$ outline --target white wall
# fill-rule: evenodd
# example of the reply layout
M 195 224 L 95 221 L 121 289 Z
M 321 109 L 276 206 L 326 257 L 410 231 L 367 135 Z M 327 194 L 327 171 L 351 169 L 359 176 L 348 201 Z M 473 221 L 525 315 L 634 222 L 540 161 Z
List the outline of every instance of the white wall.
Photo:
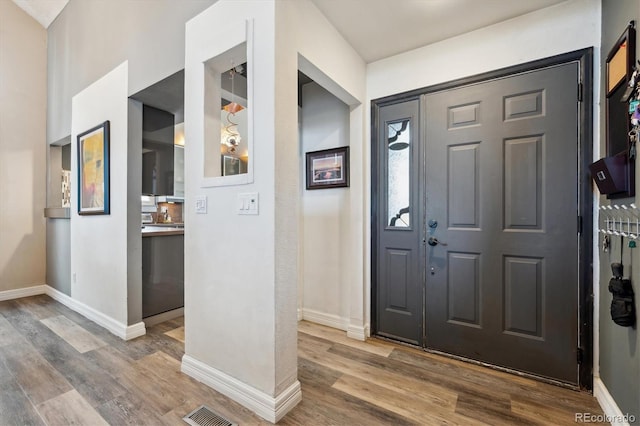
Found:
M 349 106 L 347 138 L 350 149 L 350 185 L 347 199 L 343 200 L 343 220 L 347 219 L 351 230 L 341 243 L 340 252 L 350 254 L 342 261 L 340 274 L 346 281 L 348 289 L 341 289 L 341 295 L 347 295 L 346 299 L 339 301 L 333 300 L 333 304 L 341 303 L 348 318 L 348 336 L 364 340 L 365 334 L 365 291 L 368 286 L 364 280 L 364 266 L 365 248 L 364 233 L 365 219 L 368 214 L 364 209 L 365 188 L 364 137 L 364 110 L 366 65 L 356 52 L 343 38 L 310 0 L 277 2 L 277 49 L 278 60 L 276 109 L 283 112 L 277 126 L 278 140 L 295 141 L 298 134 L 297 121 L 291 119 L 291 113 L 297 109 L 296 71 L 297 67 L 333 95 Z M 292 169 L 284 161 L 281 167 L 291 171 L 283 181 L 286 187 L 278 188 L 278 194 L 294 195 L 294 190 L 285 184 L 293 181 L 299 182 L 298 171 Z M 283 145 L 277 157 L 292 161 L 287 155 L 301 150 L 299 146 Z M 322 301 L 317 299 L 313 303 L 321 312 L 330 313 L 336 308 L 329 306 L 321 307 Z M 283 223 L 283 228 L 290 226 L 291 218 L 287 216 Z M 319 294 L 322 289 L 310 287 L 311 294 Z M 291 252 L 285 262 L 290 262 L 296 254 Z M 295 200 L 289 200 L 289 205 L 294 205 Z
M 363 109 L 358 104 L 364 97 L 364 63 L 310 1 L 229 1 L 221 0 L 187 24 L 187 43 L 185 67 L 185 124 L 186 198 L 192 200 L 205 195 L 208 200 L 208 214 L 195 214 L 193 202 L 185 206 L 185 221 L 190 224 L 185 233 L 185 296 L 186 352 L 183 361 L 183 370 L 234 398 L 270 420 L 277 419 L 297 402 L 299 387 L 297 380 L 297 327 L 296 323 L 300 205 L 299 154 L 297 108 L 297 73 L 300 56 L 307 58 L 311 78 L 322 79 L 351 104 L 349 136 L 356 158 L 361 160 Z M 254 93 L 249 106 L 254 114 L 254 150 L 250 157 L 254 170 L 254 182 L 241 186 L 199 187 L 202 180 L 204 77 L 202 62 L 231 48 L 218 33 L 225 28 L 243 26 L 245 18 L 253 21 L 253 69 L 249 64 Z M 239 216 L 235 210 L 237 194 L 252 191 L 259 192 L 260 212 L 259 216 Z M 348 244 L 361 246 L 353 252 L 352 276 L 361 272 L 362 239 L 354 232 Z M 362 195 L 362 167 L 357 160 L 352 165 L 352 194 Z M 358 308 L 359 328 L 363 329 L 362 296 Z M 355 227 L 362 225 L 362 211 L 356 211 Z M 356 287 L 361 293 L 363 287 L 361 278 Z
M 185 325 L 186 343 L 182 370 L 237 400 L 271 421 L 275 421 L 300 399 L 297 365 L 295 280 L 287 281 L 278 276 L 275 259 L 292 241 L 283 241 L 276 231 L 276 214 L 282 214 L 276 206 L 276 188 L 275 147 L 279 142 L 275 136 L 275 89 L 274 1 L 226 1 L 222 0 L 188 22 L 186 32 L 185 89 L 185 198 L 192 202 L 185 204 L 185 222 L 190 226 L 185 231 Z M 248 80 L 253 83 L 253 98 L 249 98 L 249 108 L 253 113 L 254 139 L 249 161 L 253 171 L 253 183 L 203 188 L 203 153 L 205 149 L 204 120 L 204 62 L 233 48 L 221 31 L 244 31 L 248 19 L 252 23 L 253 35 L 248 41 Z M 236 210 L 238 193 L 259 192 L 259 215 L 238 215 Z M 194 204 L 196 197 L 207 197 L 208 214 L 195 214 Z
M 566 2 L 456 37 L 369 64 L 367 68 L 367 109 L 366 140 L 370 141 L 370 100 L 410 90 L 437 84 L 551 56 L 594 46 L 594 58 L 598 58 L 600 53 L 600 0 L 571 0 Z M 370 284 L 370 221 L 367 215 L 366 238 L 368 251 L 365 257 L 367 264 L 365 270 L 367 274 L 366 282 Z M 599 122 L 594 119 L 594 158 L 599 158 Z M 595 59 L 594 74 L 594 88 L 600 87 L 600 70 Z M 597 282 L 598 249 L 594 249 L 594 282 Z M 370 144 L 366 144 L 366 170 L 370 168 Z M 367 204 L 366 211 L 370 211 L 370 179 L 367 183 Z M 599 117 L 598 97 L 594 96 L 594 117 Z M 370 300 L 369 287 L 366 300 Z M 366 316 L 370 322 L 370 311 Z M 594 226 L 598 223 L 595 216 Z
M 47 35 L 41 25 L 10 1 L 0 1 L 0 194 L 2 198 L 0 205 L 0 291 L 44 284 L 46 263 L 45 252 L 45 220 L 44 216 L 46 167 L 45 134 L 46 106 L 46 57 Z
M 72 190 L 71 197 L 71 288 L 71 297 L 86 309 L 100 314 L 107 322 L 106 326 L 123 338 L 131 324 L 128 315 L 128 268 L 133 269 L 127 260 L 132 261 L 135 252 L 129 252 L 128 239 L 128 207 L 129 188 L 128 177 L 128 64 L 125 62 L 75 96 L 72 101 L 71 153 L 77 153 L 77 135 L 106 121 L 110 120 L 110 214 L 82 216 L 77 214 L 78 192 Z M 77 155 L 71 155 L 71 182 L 78 182 Z M 141 270 L 141 256 L 138 250 L 138 263 Z M 139 216 L 135 216 L 135 223 L 139 224 Z M 136 231 L 140 239 L 138 225 Z
M 301 235 L 302 271 L 302 292 L 303 296 L 302 313 L 304 319 L 347 330 L 349 323 L 349 282 L 350 276 L 348 272 L 353 262 L 353 253 L 348 252 L 349 240 L 354 232 L 350 218 L 350 208 L 349 197 L 351 188 L 340 188 L 321 190 L 306 190 L 304 179 L 301 185 L 303 231 Z M 303 86 L 302 93 L 301 123 L 302 127 L 300 169 L 305 170 L 305 153 L 315 151 L 349 145 L 349 107 L 326 90 L 314 82 Z

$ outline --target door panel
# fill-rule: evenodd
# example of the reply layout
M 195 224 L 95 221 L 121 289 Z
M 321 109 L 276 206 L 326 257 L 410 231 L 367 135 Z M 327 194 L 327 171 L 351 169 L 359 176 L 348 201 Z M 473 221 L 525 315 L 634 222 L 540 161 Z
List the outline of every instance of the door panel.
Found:
M 426 220 L 436 220 L 440 225 L 428 231 L 442 243 L 426 248 L 427 269 L 425 305 L 427 346 L 445 352 L 577 384 L 578 252 L 577 219 L 578 212 L 577 181 L 578 138 L 577 95 L 578 64 L 570 63 L 488 82 L 427 95 L 424 101 L 426 116 L 426 162 L 424 186 L 426 197 Z
M 379 109 L 378 160 L 378 169 L 384 171 L 380 175 L 382 179 L 378 186 L 376 214 L 379 220 L 375 231 L 377 235 L 376 314 L 376 329 L 377 334 L 417 345 L 422 345 L 423 327 L 423 285 L 422 272 L 424 265 L 420 233 L 423 213 L 420 207 L 420 180 L 418 176 L 420 168 L 420 159 L 419 99 L 383 107 Z

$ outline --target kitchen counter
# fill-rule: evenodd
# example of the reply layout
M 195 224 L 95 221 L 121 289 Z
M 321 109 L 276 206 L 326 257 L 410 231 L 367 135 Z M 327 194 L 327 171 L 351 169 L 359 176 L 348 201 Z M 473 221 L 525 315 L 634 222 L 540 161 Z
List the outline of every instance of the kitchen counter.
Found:
M 184 226 L 177 226 L 174 224 L 154 224 L 152 225 L 143 225 L 141 229 L 142 237 L 163 236 L 180 235 L 184 235 Z

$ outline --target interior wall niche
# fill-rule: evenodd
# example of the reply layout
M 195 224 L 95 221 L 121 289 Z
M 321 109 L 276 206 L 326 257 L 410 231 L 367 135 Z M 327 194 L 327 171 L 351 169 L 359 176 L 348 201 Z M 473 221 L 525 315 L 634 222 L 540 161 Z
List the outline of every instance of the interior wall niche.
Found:
M 610 170 L 612 174 L 622 175 L 621 184 L 607 193 L 607 198 L 616 198 L 629 197 L 635 195 L 635 159 L 631 152 L 631 148 L 629 140 L 630 123 L 629 106 L 629 98 L 631 89 L 629 85 L 633 72 L 636 59 L 635 50 L 636 50 L 634 20 L 629 25 L 611 49 L 606 59 L 606 73 L 605 82 L 606 104 L 606 151 L 608 157 L 615 157 L 615 161 L 610 161 L 610 164 L 615 164 L 624 170 Z
M 206 187 L 253 183 L 253 118 L 252 95 L 253 91 L 252 40 L 252 28 L 251 21 L 246 21 L 245 25 L 233 27 L 224 32 L 224 40 L 228 41 L 229 49 L 203 61 L 204 73 L 203 77 L 204 95 L 203 110 L 204 126 L 203 179 L 200 186 Z

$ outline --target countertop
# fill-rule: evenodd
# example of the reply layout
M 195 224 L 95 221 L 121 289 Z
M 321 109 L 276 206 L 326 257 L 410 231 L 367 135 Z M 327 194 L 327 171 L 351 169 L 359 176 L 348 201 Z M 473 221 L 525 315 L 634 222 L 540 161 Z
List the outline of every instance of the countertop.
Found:
M 142 226 L 141 231 L 143 237 L 160 236 L 180 235 L 184 235 L 184 226 L 176 226 L 176 224 L 169 224 L 166 223 L 162 224 L 146 224 Z

